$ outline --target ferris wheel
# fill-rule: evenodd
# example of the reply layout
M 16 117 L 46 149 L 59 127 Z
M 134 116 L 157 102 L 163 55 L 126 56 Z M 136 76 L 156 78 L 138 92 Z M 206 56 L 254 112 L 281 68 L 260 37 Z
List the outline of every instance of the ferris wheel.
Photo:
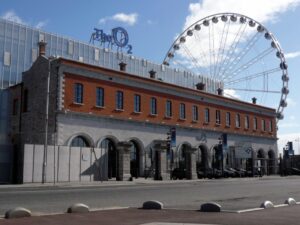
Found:
M 247 16 L 235 13 L 219 13 L 204 18 L 194 23 L 184 30 L 176 39 L 171 46 L 165 57 L 163 64 L 188 71 L 195 75 L 205 76 L 220 83 L 220 88 L 224 91 L 224 95 L 231 98 L 235 98 L 244 101 L 248 101 L 252 99 L 257 99 L 257 104 L 277 109 L 276 113 L 277 121 L 283 118 L 283 110 L 287 106 L 288 84 L 289 79 L 287 65 L 282 48 L 276 38 L 267 28 L 257 21 Z

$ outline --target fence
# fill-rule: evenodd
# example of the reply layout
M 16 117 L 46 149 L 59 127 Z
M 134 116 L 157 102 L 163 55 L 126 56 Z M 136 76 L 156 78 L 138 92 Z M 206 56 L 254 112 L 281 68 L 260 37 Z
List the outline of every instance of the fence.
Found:
M 70 146 L 47 146 L 46 157 L 45 182 L 79 182 L 102 181 L 108 179 L 107 165 L 108 161 L 107 150 L 100 148 L 68 147 Z M 23 183 L 38 183 L 42 182 L 43 172 L 43 164 L 45 148 L 44 145 L 33 145 L 25 144 L 24 149 L 23 179 Z

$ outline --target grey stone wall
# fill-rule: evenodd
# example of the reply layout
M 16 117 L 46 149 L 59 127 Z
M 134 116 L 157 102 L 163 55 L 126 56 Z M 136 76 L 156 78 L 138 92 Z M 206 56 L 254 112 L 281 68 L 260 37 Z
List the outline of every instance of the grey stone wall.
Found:
M 62 146 L 58 146 L 48 145 L 46 153 L 46 178 L 45 182 L 86 182 L 107 180 L 107 153 L 98 148 L 85 148 Z M 24 147 L 24 152 L 23 179 L 23 183 L 42 183 L 44 150 L 44 145 L 36 145 L 26 144 Z

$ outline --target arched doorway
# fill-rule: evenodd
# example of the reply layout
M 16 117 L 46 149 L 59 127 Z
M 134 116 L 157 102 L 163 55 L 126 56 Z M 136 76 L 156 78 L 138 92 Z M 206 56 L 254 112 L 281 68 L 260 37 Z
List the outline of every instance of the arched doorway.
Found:
M 217 171 L 221 171 L 222 169 L 222 149 L 219 149 L 218 145 L 217 145 L 213 147 L 212 154 L 213 154 L 212 157 L 212 167 L 215 173 L 216 170 Z
M 266 174 L 265 167 L 265 163 L 266 159 L 264 150 L 263 149 L 259 149 L 257 153 L 256 160 L 256 166 L 259 173 L 261 173 L 261 175 L 262 175 Z
M 275 159 L 276 161 L 275 152 L 273 150 L 269 150 L 268 153 L 267 171 L 267 175 L 275 174 L 276 168 Z
M 208 163 L 208 150 L 206 146 L 202 145 L 200 145 L 197 150 L 196 155 L 196 164 L 198 176 L 198 178 L 206 177 L 206 173 L 209 166 Z
M 90 147 L 90 144 L 88 140 L 83 136 L 79 135 L 79 136 L 74 137 L 71 142 L 70 146 L 73 147 Z
M 138 178 L 140 175 L 140 149 L 138 145 L 135 141 L 130 141 L 130 142 L 132 145 L 130 149 L 130 172 L 132 177 Z
M 105 138 L 105 139 L 101 141 L 100 146 L 99 146 L 101 150 L 105 152 L 107 156 L 107 165 L 108 179 L 116 178 L 117 177 L 118 159 L 118 154 L 115 144 L 111 139 L 107 138 Z
M 191 145 L 190 144 L 186 142 L 178 146 L 178 150 L 177 161 L 176 165 L 172 172 L 172 176 L 171 174 L 172 179 L 182 179 L 187 178 L 189 179 L 188 174 L 190 170 L 191 166 L 191 154 L 188 153 L 188 150 L 191 149 Z

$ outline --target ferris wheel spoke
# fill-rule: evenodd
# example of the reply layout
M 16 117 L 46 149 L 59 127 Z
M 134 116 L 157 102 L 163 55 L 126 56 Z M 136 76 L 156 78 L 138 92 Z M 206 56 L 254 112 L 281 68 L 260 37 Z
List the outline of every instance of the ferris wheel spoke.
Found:
M 183 44 L 183 48 L 187 55 L 191 58 L 192 62 L 199 72 L 201 72 L 199 71 L 203 68 L 199 65 L 199 63 L 196 58 L 192 55 L 191 51 L 184 45 Z
M 227 66 L 224 69 L 223 67 L 223 72 L 220 77 L 224 79 L 226 76 L 226 70 L 227 72 L 229 67 L 231 71 L 235 69 L 238 64 L 239 66 L 239 64 L 242 60 L 250 51 L 256 43 L 257 43 L 261 36 L 260 37 L 258 32 L 254 35 L 253 35 L 251 39 L 247 39 L 246 41 L 247 43 L 243 50 L 233 58 L 231 63 Z
M 221 47 L 223 42 L 224 33 L 226 25 L 227 24 L 229 23 L 224 23 L 223 30 L 222 28 L 222 33 L 218 49 L 217 58 L 216 65 L 215 63 L 216 69 L 216 74 L 214 74 L 214 77 L 215 79 L 218 72 L 218 66 L 220 54 Z
M 230 74 L 233 77 L 235 77 L 242 72 L 246 70 L 260 60 L 268 55 L 275 50 L 271 47 L 267 49 L 260 53 L 256 56 L 252 58 L 248 61 L 235 70 L 233 71 L 226 71 L 226 74 Z
M 225 87 L 226 90 L 242 91 L 249 92 L 259 92 L 268 93 L 281 94 L 281 91 L 272 90 L 268 90 L 254 89 L 247 89 L 237 88 Z
M 226 55 L 223 62 L 222 61 L 222 66 L 221 66 L 222 68 L 224 64 L 225 65 L 227 66 L 227 65 L 230 61 L 230 57 L 231 57 L 235 50 L 236 46 L 237 43 L 240 38 L 239 38 L 241 34 L 241 30 L 243 26 L 243 24 L 241 24 L 239 28 L 237 33 L 236 33 L 234 38 L 231 44 L 226 53 Z M 219 77 L 220 77 L 219 73 L 218 76 Z
M 252 74 L 253 75 L 248 75 L 248 76 L 233 80 L 225 81 L 224 82 L 225 85 L 230 85 L 243 82 L 251 80 L 253 80 L 262 76 L 264 76 L 275 73 L 281 70 L 280 68 L 275 68 L 268 70 L 258 73 Z
M 201 56 L 204 62 L 204 65 L 210 65 L 209 64 L 207 54 L 203 53 L 205 52 L 202 48 L 200 44 L 199 45 L 200 46 L 196 48 L 199 48 L 200 52 L 200 56 Z M 201 40 L 198 34 L 196 33 L 195 35 L 195 39 L 200 43 L 201 43 Z M 205 66 L 202 67 L 205 67 L 207 71 L 207 68 Z
M 230 21 L 227 23 L 225 23 L 227 26 L 225 38 L 225 42 L 224 40 L 221 56 L 221 61 L 220 59 L 221 64 L 220 66 L 216 65 L 218 66 L 217 73 L 218 75 L 220 72 L 220 70 L 222 66 L 222 64 L 224 61 L 224 55 L 225 55 L 224 53 L 226 46 L 228 36 L 229 30 Z

